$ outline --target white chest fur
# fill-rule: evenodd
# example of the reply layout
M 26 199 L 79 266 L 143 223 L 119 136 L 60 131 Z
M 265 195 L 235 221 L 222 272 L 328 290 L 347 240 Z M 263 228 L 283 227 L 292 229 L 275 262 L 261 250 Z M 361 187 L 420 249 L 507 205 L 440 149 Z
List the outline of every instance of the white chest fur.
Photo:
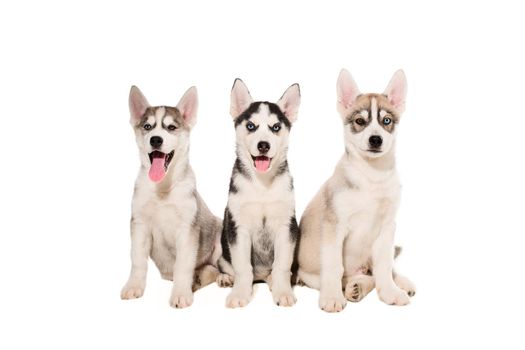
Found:
M 153 239 L 152 258 L 155 252 L 159 250 L 167 250 L 161 254 L 169 253 L 174 256 L 175 247 L 178 235 L 187 233 L 191 226 L 197 211 L 197 205 L 195 196 L 193 194 L 194 185 L 190 179 L 176 183 L 176 184 L 165 189 L 160 188 L 146 179 L 138 178 L 137 185 L 133 199 L 132 210 L 134 220 L 138 221 L 147 225 L 149 233 L 151 234 Z
M 347 167 L 344 173 L 347 185 L 344 189 L 337 191 L 333 197 L 333 206 L 340 226 L 345 229 L 337 234 L 346 236 L 344 248 L 346 270 L 355 270 L 366 264 L 370 257 L 372 246 L 380 233 L 381 227 L 385 220 L 391 220 L 398 206 L 400 197 L 400 184 L 396 171 L 392 170 L 370 174 L 364 173 L 355 168 Z
M 290 217 L 294 215 L 295 202 L 293 192 L 290 185 L 292 180 L 288 174 L 285 174 L 276 178 L 269 186 L 257 181 L 237 177 L 237 185 L 240 190 L 236 193 L 230 195 L 228 205 L 230 211 L 237 222 L 242 225 L 250 228 L 251 232 L 256 232 L 262 227 L 263 223 L 269 229 L 271 234 L 272 229 L 284 223 L 289 224 Z

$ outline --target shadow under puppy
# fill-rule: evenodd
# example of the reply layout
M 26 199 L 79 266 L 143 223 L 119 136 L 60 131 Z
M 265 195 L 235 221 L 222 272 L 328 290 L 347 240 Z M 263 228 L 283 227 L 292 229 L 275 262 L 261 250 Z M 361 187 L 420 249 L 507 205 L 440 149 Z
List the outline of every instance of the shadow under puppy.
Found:
M 409 280 L 393 271 L 394 256 L 399 250 L 394 248 L 395 217 L 399 201 L 401 188 L 395 165 L 395 143 L 397 127 L 405 107 L 406 79 L 403 71 L 397 71 L 383 94 L 361 94 L 351 75 L 343 68 L 337 81 L 338 107 L 344 126 L 345 153 L 337 165 L 331 178 L 324 184 L 305 210 L 301 220 L 301 238 L 298 256 L 299 267 L 298 278 L 307 285 L 320 290 L 319 306 L 327 312 L 342 311 L 347 301 L 359 301 L 376 286 L 380 299 L 388 304 L 403 305 L 409 303 L 409 296 L 415 295 L 415 287 Z
M 226 301 L 226 306 L 233 308 L 246 306 L 252 297 L 253 281 L 264 281 L 269 284 L 274 302 L 281 306 L 292 306 L 296 301 L 291 284 L 291 268 L 294 256 L 295 246 L 299 233 L 295 215 L 295 203 L 292 178 L 288 167 L 287 156 L 290 127 L 296 119 L 300 101 L 300 90 L 297 84 L 290 86 L 277 103 L 263 102 L 254 102 L 246 86 L 240 79 L 236 79 L 231 92 L 231 115 L 234 120 L 236 135 L 236 149 L 237 157 L 232 172 L 227 206 L 225 210 L 221 240 L 223 253 L 218 265 L 222 273 L 217 280 L 219 286 L 229 286 L 233 281 L 233 288 Z
M 134 130 L 141 160 L 141 166 L 135 185 L 132 203 L 131 234 L 131 270 L 129 278 L 121 293 L 121 299 L 130 299 L 142 297 L 145 288 L 148 259 L 150 255 L 158 268 L 163 278 L 174 282 L 169 305 L 179 308 L 190 306 L 193 301 L 193 291 L 215 281 L 218 274 L 216 264 L 221 254 L 220 235 L 222 225 L 221 220 L 212 214 L 196 190 L 196 183 L 193 171 L 189 164 L 189 153 L 190 131 L 196 122 L 196 117 L 198 102 L 196 87 L 189 88 L 176 107 L 160 106 L 152 107 L 137 87 L 133 86 L 130 91 L 129 104 L 131 115 L 131 124 Z

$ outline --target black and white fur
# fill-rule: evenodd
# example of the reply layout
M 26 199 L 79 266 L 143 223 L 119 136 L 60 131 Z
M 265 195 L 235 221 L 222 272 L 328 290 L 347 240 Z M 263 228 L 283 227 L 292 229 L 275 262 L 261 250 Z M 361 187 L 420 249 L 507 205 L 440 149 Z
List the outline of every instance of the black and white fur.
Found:
M 295 216 L 295 203 L 292 177 L 289 171 L 287 157 L 289 134 L 292 123 L 296 120 L 300 99 L 300 90 L 297 84 L 290 86 L 277 103 L 263 102 L 253 102 L 246 85 L 238 78 L 234 83 L 231 94 L 231 116 L 233 117 L 236 131 L 236 146 L 237 158 L 234 165 L 229 190 L 229 195 L 223 223 L 223 229 L 221 239 L 223 254 L 219 264 L 222 273 L 218 279 L 218 284 L 224 286 L 233 282 L 233 288 L 226 301 L 226 305 L 231 308 L 242 307 L 248 304 L 252 295 L 252 285 L 254 281 L 266 281 L 270 286 L 274 302 L 281 306 L 292 306 L 296 301 L 291 284 L 291 268 L 294 256 L 294 251 L 299 232 Z M 269 167 L 263 171 L 256 167 L 257 156 L 269 160 Z
M 132 204 L 131 233 L 131 270 L 129 278 L 121 292 L 121 299 L 132 299 L 142 297 L 145 288 L 148 260 L 150 256 L 157 266 L 163 278 L 174 281 L 170 302 L 172 307 L 183 308 L 191 305 L 193 301 L 193 291 L 216 280 L 218 273 L 216 266 L 221 253 L 220 240 L 221 220 L 212 214 L 196 190 L 195 176 L 189 164 L 189 139 L 190 131 L 196 121 L 197 103 L 197 91 L 193 86 L 184 95 L 176 107 L 159 106 L 151 107 L 138 88 L 132 87 L 129 99 L 131 118 L 130 122 L 134 130 L 141 160 L 141 167 L 136 181 Z M 153 157 L 162 155 L 165 173 L 162 177 L 152 177 Z
M 359 301 L 376 286 L 380 300 L 388 304 L 403 305 L 409 303 L 409 296 L 415 295 L 415 287 L 411 281 L 393 270 L 395 251 L 394 243 L 395 223 L 401 188 L 395 165 L 395 143 L 397 127 L 405 107 L 406 89 L 406 79 L 402 70 L 395 73 L 383 94 L 361 94 L 349 72 L 342 69 L 337 83 L 338 109 L 344 125 L 345 151 L 333 173 L 307 207 L 301 219 L 301 240 L 298 252 L 298 280 L 313 288 L 320 289 L 319 307 L 328 312 L 342 311 L 347 301 Z

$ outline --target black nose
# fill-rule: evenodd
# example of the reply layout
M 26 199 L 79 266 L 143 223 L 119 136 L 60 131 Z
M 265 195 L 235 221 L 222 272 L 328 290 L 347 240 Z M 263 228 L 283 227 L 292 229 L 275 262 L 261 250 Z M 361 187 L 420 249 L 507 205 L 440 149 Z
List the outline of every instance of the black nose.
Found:
M 163 139 L 161 137 L 157 136 L 152 136 L 150 140 L 150 144 L 153 148 L 157 149 L 160 148 L 163 142 Z
M 259 151 L 263 154 L 267 153 L 270 149 L 270 145 L 269 143 L 265 141 L 260 141 L 257 146 Z
M 379 148 L 382 144 L 382 137 L 380 136 L 374 136 L 376 135 L 369 137 L 369 143 L 372 148 Z

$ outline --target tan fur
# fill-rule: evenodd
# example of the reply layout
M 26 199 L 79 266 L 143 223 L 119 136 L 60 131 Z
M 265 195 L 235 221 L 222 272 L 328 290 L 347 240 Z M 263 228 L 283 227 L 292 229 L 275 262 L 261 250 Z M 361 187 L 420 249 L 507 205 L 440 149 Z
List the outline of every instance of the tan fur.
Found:
M 320 189 L 304 211 L 300 224 L 301 237 L 298 252 L 298 280 L 313 288 L 320 289 L 319 305 L 324 311 L 337 312 L 344 308 L 347 300 L 355 302 L 360 300 L 377 285 L 380 299 L 389 304 L 404 305 L 409 302 L 408 297 L 414 294 L 413 284 L 407 279 L 393 272 L 393 261 L 398 251 L 394 246 L 395 218 L 400 196 L 400 184 L 395 167 L 395 126 L 404 107 L 406 88 L 406 80 L 402 71 L 396 72 L 385 94 L 360 94 L 354 80 L 346 70 L 342 70 L 337 84 L 338 98 L 338 107 L 345 129 L 345 153 L 338 163 L 333 174 Z M 372 145 L 372 137 L 381 139 L 379 145 Z M 381 124 L 385 117 L 392 118 L 392 123 Z M 395 106 L 389 101 L 395 101 Z
M 345 124 L 351 124 L 353 132 L 359 132 L 365 128 L 365 126 L 361 126 L 355 123 L 355 119 L 362 118 L 369 123 L 371 117 L 368 113 L 365 118 L 361 113 L 363 111 L 370 111 L 372 98 L 376 99 L 378 105 L 378 109 L 387 113 L 379 119 L 382 121 L 386 115 L 394 121 L 388 126 L 383 126 L 388 132 L 393 132 L 395 124 L 399 122 L 399 115 L 386 96 L 379 94 L 370 93 L 368 94 L 363 94 L 358 96 L 352 107 L 352 112 L 344 116 L 345 120 Z

